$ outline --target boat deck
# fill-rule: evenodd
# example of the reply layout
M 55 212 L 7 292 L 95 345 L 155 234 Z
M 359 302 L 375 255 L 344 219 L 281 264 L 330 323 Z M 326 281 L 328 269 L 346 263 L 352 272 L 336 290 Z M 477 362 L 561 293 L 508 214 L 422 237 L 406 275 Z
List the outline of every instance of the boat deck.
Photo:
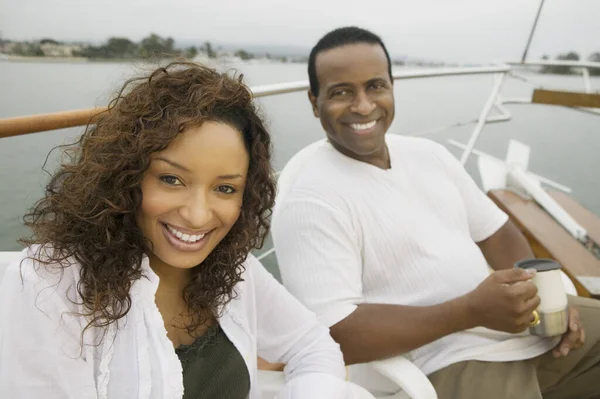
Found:
M 593 297 L 600 300 L 600 260 L 596 257 L 532 200 L 527 199 L 509 190 L 492 190 L 487 194 L 499 207 L 505 211 L 527 237 L 536 257 L 554 259 L 562 265 L 565 272 L 573 280 L 580 296 Z M 600 218 L 584 207 L 567 194 L 556 191 L 547 191 L 570 215 L 588 231 L 588 236 L 594 241 L 600 244 Z

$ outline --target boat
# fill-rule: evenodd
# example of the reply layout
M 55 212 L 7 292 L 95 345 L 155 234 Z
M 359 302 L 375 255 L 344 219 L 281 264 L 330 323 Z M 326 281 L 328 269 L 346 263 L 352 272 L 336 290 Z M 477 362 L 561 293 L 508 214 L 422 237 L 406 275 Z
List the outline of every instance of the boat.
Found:
M 509 141 L 507 159 L 499 159 L 476 149 L 476 144 L 486 124 L 511 121 L 511 115 L 505 107 L 509 104 L 540 104 L 581 108 L 589 112 L 600 115 L 600 94 L 593 93 L 590 83 L 588 69 L 600 67 L 600 63 L 541 61 L 537 62 L 509 62 L 501 64 L 475 67 L 426 69 L 410 71 L 401 70 L 393 72 L 394 80 L 423 79 L 467 75 L 494 75 L 494 84 L 482 109 L 469 139 L 465 144 L 450 140 L 448 144 L 463 150 L 460 159 L 463 166 L 472 155 L 476 157 L 483 187 L 489 196 L 525 234 L 537 257 L 550 258 L 559 262 L 563 267 L 567 291 L 582 296 L 600 299 L 600 218 L 574 200 L 568 187 L 527 170 L 531 148 L 514 138 Z M 531 98 L 503 98 L 501 94 L 502 82 L 510 74 L 523 68 L 557 65 L 580 68 L 586 89 L 584 93 L 535 89 Z M 87 109 L 37 115 L 0 119 L 0 138 L 86 125 L 93 122 L 94 117 L 104 111 L 104 106 Z M 399 357 L 374 363 L 378 370 L 403 388 L 403 395 L 393 397 L 410 397 L 418 399 L 431 399 L 437 396 L 423 373 L 405 358 Z M 252 87 L 252 94 L 257 98 L 309 90 L 307 80 Z M 263 364 L 260 379 L 273 390 L 282 382 L 282 374 L 268 364 Z M 0 278 L 5 267 L 17 252 L 0 251 Z M 273 255 L 276 248 L 267 248 L 257 257 L 262 260 Z M 490 116 L 493 109 L 499 110 L 499 115 Z
M 518 141 L 518 133 L 506 143 L 507 155 L 502 160 L 476 148 L 485 126 L 491 123 L 509 123 L 513 117 L 506 106 L 512 104 L 539 104 L 550 107 L 560 106 L 600 115 L 600 94 L 592 90 L 589 69 L 600 69 L 600 63 L 575 61 L 525 61 L 526 50 L 522 60 L 481 66 L 403 70 L 393 71 L 394 80 L 420 80 L 456 76 L 490 75 L 494 77 L 494 84 L 478 116 L 470 137 L 465 143 L 449 140 L 448 145 L 461 149 L 460 161 L 464 166 L 471 157 L 476 157 L 478 170 L 484 191 L 503 210 L 525 235 L 537 257 L 554 259 L 561 264 L 564 272 L 563 279 L 567 292 L 575 295 L 600 299 L 600 218 L 573 198 L 571 189 L 560 183 L 534 173 L 529 168 L 530 152 L 538 150 Z M 536 88 L 530 98 L 511 98 L 502 96 L 503 82 L 523 69 L 544 67 L 559 66 L 574 68 L 581 72 L 584 91 L 580 92 Z M 87 109 L 0 119 L 0 139 L 9 137 L 85 125 L 93 122 L 95 116 L 104 111 L 105 106 Z M 372 363 L 378 371 L 403 389 L 392 398 L 433 399 L 437 396 L 427 377 L 405 357 L 398 357 Z M 251 87 L 254 98 L 308 91 L 309 81 L 296 81 Z M 265 388 L 265 398 L 272 394 L 282 382 L 283 376 L 278 367 L 262 362 L 259 379 Z M 5 251 L 0 248 L 0 278 L 8 262 L 18 253 Z M 257 254 L 260 260 L 274 259 L 275 248 L 270 247 Z

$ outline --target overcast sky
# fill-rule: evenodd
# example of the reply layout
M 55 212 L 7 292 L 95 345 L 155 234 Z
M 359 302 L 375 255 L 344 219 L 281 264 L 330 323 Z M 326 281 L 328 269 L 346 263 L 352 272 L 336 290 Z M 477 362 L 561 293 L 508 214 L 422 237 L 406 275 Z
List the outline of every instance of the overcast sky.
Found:
M 219 43 L 298 46 L 308 49 L 327 31 L 340 26 L 353 24 L 370 29 L 381 35 L 393 56 L 450 61 L 492 61 L 520 58 L 538 7 L 541 0 L 247 0 L 0 0 L 0 29 L 3 38 L 20 40 L 50 37 L 60 40 L 102 41 L 111 36 L 124 36 L 136 41 L 152 32 L 182 40 L 200 43 L 207 40 Z M 600 0 L 546 0 L 530 52 L 532 60 L 546 53 L 553 55 L 571 50 L 577 51 L 585 55 L 600 50 Z

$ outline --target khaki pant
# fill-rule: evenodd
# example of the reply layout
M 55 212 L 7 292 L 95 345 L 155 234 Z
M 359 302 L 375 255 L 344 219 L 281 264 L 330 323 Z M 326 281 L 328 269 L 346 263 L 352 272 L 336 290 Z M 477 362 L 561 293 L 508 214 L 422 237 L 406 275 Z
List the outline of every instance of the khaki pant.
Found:
M 555 358 L 551 351 L 530 360 L 510 362 L 493 362 L 467 361 L 454 364 L 433 373 L 429 377 L 437 392 L 439 399 L 587 399 L 600 399 L 600 301 L 577 297 L 569 297 L 569 303 L 578 309 L 585 334 L 585 343 L 583 347 L 572 351 L 565 357 Z

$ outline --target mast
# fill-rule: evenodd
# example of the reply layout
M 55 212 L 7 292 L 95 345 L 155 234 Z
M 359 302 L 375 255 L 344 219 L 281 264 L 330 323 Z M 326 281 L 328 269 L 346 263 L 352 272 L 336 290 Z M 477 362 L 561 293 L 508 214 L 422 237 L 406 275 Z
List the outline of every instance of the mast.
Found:
M 541 0 L 540 6 L 539 6 L 535 20 L 531 30 L 527 44 L 521 59 L 521 63 L 523 63 L 526 59 L 527 54 L 533 37 L 534 33 L 536 29 L 537 25 L 544 3 L 545 0 Z

